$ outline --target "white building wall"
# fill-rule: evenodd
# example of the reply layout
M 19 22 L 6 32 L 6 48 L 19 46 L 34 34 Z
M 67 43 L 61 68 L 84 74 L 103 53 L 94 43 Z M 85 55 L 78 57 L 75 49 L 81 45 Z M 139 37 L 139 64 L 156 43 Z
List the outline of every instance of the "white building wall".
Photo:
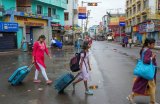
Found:
M 66 12 L 70 13 L 69 14 L 69 20 L 67 21 L 65 21 L 65 25 L 72 25 L 73 17 L 73 8 L 76 8 L 78 5 L 78 0 L 68 0 L 67 10 L 63 11 Z M 74 14 L 74 24 L 78 24 L 78 11 L 77 14 Z M 75 2 L 74 3 L 74 1 L 75 1 Z
M 156 8 L 157 4 L 156 6 L 156 0 L 149 0 L 149 6 L 151 10 L 151 14 L 155 14 L 156 12 Z

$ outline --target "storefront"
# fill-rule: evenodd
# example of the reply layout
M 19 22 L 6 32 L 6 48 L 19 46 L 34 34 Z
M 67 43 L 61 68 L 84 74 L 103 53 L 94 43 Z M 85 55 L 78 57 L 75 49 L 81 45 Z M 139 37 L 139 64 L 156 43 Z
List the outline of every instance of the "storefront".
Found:
M 39 36 L 43 34 L 45 35 L 47 35 L 45 34 L 49 32 L 44 28 L 47 26 L 48 21 L 43 19 L 39 19 L 31 18 L 16 16 L 15 19 L 15 21 L 19 23 L 20 25 L 19 29 L 18 34 L 20 37 L 24 37 L 25 38 L 27 42 L 29 42 L 33 44 L 33 42 L 37 40 Z
M 147 38 L 154 38 L 156 41 L 156 45 L 160 46 L 160 35 L 159 37 L 160 29 L 160 20 L 150 20 L 152 21 L 148 21 L 147 24 L 147 31 L 146 29 L 147 33 Z
M 136 25 L 132 27 L 132 33 L 133 39 L 133 43 L 137 44 L 141 44 L 142 40 L 142 36 L 139 32 L 139 28 L 138 25 Z
M 139 34 L 141 34 L 141 38 L 140 36 L 141 40 L 141 41 L 143 44 L 147 36 L 147 30 L 146 32 L 147 28 L 147 22 L 142 22 L 144 23 L 139 24 Z
M 127 35 L 132 36 L 132 27 L 130 26 L 128 27 L 126 27 L 125 32 Z
M 4 22 L 0 22 L 0 51 L 4 51 L 12 49 L 17 49 L 17 45 L 18 43 L 19 42 L 16 40 L 20 38 L 17 36 L 18 27 L 18 23 Z
M 63 36 L 64 32 L 63 34 L 64 27 L 57 23 L 51 23 L 52 31 L 52 37 L 56 37 L 58 40 L 63 41 Z

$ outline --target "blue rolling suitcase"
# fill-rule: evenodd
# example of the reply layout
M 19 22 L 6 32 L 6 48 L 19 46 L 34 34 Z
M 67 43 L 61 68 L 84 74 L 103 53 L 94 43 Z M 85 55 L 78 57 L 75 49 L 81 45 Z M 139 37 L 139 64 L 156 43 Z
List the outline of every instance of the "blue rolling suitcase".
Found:
M 55 81 L 54 85 L 55 89 L 59 92 L 57 93 L 63 93 L 64 89 L 67 87 L 78 77 L 79 73 L 74 77 L 75 76 L 70 73 L 67 73 L 63 75 Z
M 33 66 L 33 64 L 31 65 L 28 67 L 29 66 L 24 66 L 17 69 L 11 76 L 8 80 L 9 83 L 10 81 L 11 85 L 15 85 L 13 86 L 20 84 L 28 74 Z

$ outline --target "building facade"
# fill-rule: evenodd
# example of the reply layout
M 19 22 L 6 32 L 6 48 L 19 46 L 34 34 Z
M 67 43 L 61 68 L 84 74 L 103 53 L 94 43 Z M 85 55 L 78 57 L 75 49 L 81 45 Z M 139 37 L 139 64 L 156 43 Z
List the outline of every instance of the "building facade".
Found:
M 108 24 L 109 26 L 109 17 L 110 19 L 109 15 L 104 15 L 102 18 L 103 31 L 103 34 L 106 35 L 107 35 L 107 34 L 109 31 Z
M 159 39 L 160 33 L 158 28 L 160 16 L 159 13 L 160 8 L 159 7 L 160 1 L 158 0 L 126 0 L 126 33 L 130 34 L 132 37 L 135 43 L 139 43 L 139 44 L 143 43 L 146 38 L 146 37 L 151 38 L 151 37 L 156 39 L 156 43 L 159 44 Z
M 123 37 L 126 36 L 125 31 L 125 18 L 124 14 L 110 14 L 109 18 L 108 27 L 108 36 L 112 36 L 114 40 L 114 41 L 121 42 L 122 42 Z
M 0 14 L 0 20 L 6 22 L 18 23 L 18 30 L 16 34 L 17 39 L 16 40 L 17 48 L 20 48 L 22 40 L 24 39 L 28 42 L 32 43 L 37 40 L 39 36 L 43 34 L 46 35 L 47 44 L 49 44 L 50 39 L 51 39 L 56 27 L 59 26 L 64 26 L 64 11 L 66 8 L 66 0 L 1 0 L 1 7 L 3 8 L 1 13 Z
M 72 40 L 74 40 L 72 39 L 77 37 L 75 37 L 76 35 L 75 34 L 79 33 L 78 18 L 78 0 L 67 0 L 68 5 L 67 6 L 67 11 L 66 9 L 64 13 L 65 19 L 64 17 L 65 23 L 65 27 L 64 25 L 65 33 L 65 37 L 71 41 Z

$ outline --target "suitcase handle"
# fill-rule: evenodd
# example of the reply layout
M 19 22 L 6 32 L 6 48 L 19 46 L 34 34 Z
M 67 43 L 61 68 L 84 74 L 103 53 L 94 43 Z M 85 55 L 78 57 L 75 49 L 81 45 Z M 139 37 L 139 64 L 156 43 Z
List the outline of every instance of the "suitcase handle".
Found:
M 32 69 L 32 67 L 35 65 L 33 64 L 32 64 L 27 68 Z

